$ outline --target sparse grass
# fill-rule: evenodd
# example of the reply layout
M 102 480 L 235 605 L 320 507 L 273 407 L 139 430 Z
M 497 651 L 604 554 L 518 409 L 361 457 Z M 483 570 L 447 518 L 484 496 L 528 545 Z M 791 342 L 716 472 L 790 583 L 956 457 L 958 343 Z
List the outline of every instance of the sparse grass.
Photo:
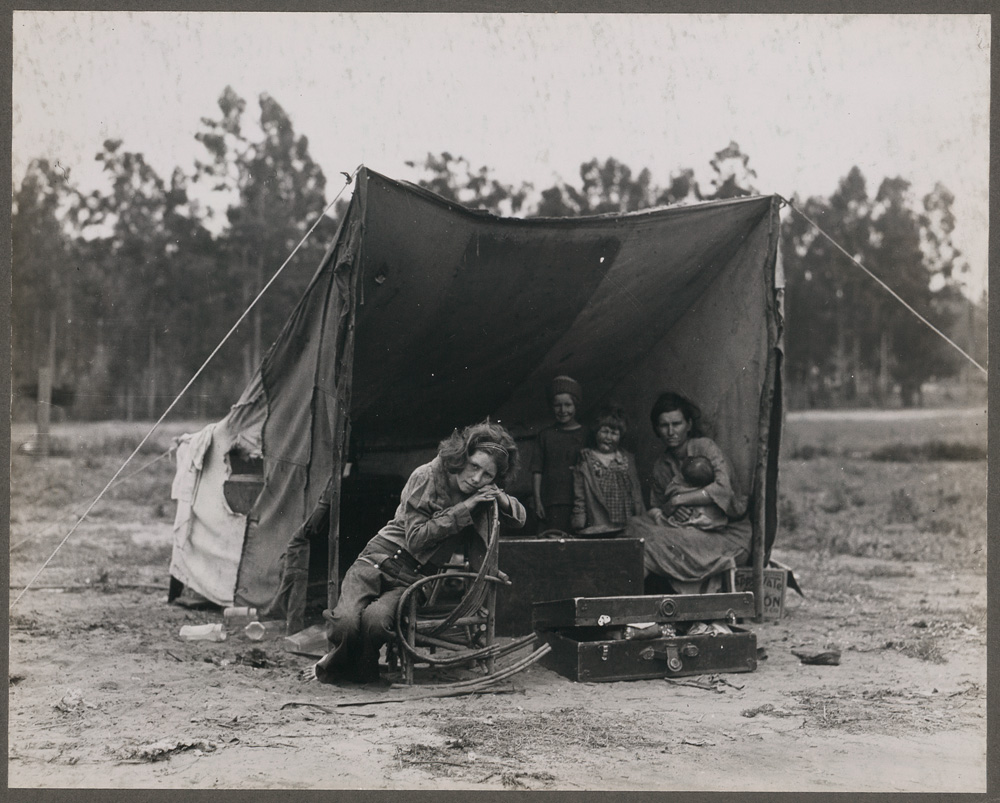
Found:
M 779 495 L 778 510 L 778 516 L 783 529 L 789 532 L 795 532 L 799 524 L 799 514 L 795 503 L 793 499 L 783 494 Z
M 436 745 L 419 743 L 397 748 L 395 757 L 399 765 L 423 767 L 434 774 L 458 777 L 474 777 L 481 781 L 496 777 L 508 788 L 526 788 L 526 781 L 535 780 L 545 785 L 556 779 L 551 773 L 531 769 L 532 759 L 541 755 L 575 754 L 579 751 L 633 751 L 645 748 L 667 748 L 666 742 L 651 735 L 649 724 L 639 716 L 613 713 L 603 714 L 576 707 L 563 707 L 552 711 L 459 715 L 428 712 L 428 716 L 439 719 L 436 729 L 444 743 Z
M 913 497 L 907 489 L 901 488 L 897 488 L 892 491 L 890 495 L 888 520 L 893 523 L 912 523 L 917 521 L 919 517 L 919 512 Z
M 799 702 L 793 712 L 804 715 L 806 727 L 843 730 L 853 734 L 874 730 L 884 733 L 907 733 L 915 731 L 932 731 L 940 726 L 921 719 L 921 713 L 904 704 L 912 695 L 909 691 L 891 688 L 866 689 L 861 691 L 852 686 L 843 686 L 838 688 L 802 690 L 791 695 Z
M 90 455 L 94 456 L 109 455 L 127 457 L 153 428 L 153 422 L 106 422 L 66 422 L 53 425 L 50 431 L 50 440 L 53 456 Z M 164 422 L 152 433 L 139 452 L 140 456 L 155 455 L 170 449 L 174 438 L 182 434 L 196 432 L 204 426 L 204 422 L 181 421 L 177 422 Z M 32 424 L 17 423 L 11 425 L 11 440 L 12 450 L 33 439 L 36 427 Z
M 914 524 L 903 530 L 904 525 L 893 525 L 899 529 L 889 530 L 888 525 L 876 526 L 837 525 L 836 516 L 828 516 L 834 521 L 824 521 L 815 516 L 808 525 L 798 527 L 794 532 L 779 532 L 780 544 L 783 548 L 895 561 L 936 561 L 948 565 L 965 566 L 978 569 L 985 567 L 985 526 L 972 536 L 961 528 L 952 528 L 945 532 L 934 532 L 928 529 L 919 529 Z
M 940 641 L 934 637 L 909 639 L 891 640 L 885 642 L 884 648 L 895 650 L 909 657 L 938 664 L 945 663 L 944 653 Z
M 164 584 L 172 550 L 169 525 L 175 509 L 170 494 L 175 462 L 164 454 L 139 456 L 123 468 L 128 451 L 113 452 L 123 445 L 121 433 L 117 439 L 108 437 L 111 425 L 75 425 L 73 429 L 73 442 L 82 447 L 65 457 L 41 457 L 15 453 L 11 457 L 10 493 L 12 511 L 10 533 L 11 583 L 24 584 L 50 556 L 45 576 L 36 582 L 113 594 L 120 593 L 119 584 L 151 581 L 137 567 L 157 566 L 156 581 Z M 71 531 L 72 536 L 56 555 L 53 551 Z M 120 468 L 118 479 L 97 499 Z M 85 520 L 79 519 L 90 508 Z
M 979 444 L 930 440 L 919 443 L 892 443 L 881 446 L 867 453 L 851 450 L 845 447 L 838 448 L 830 444 L 798 444 L 787 449 L 785 455 L 788 459 L 805 461 L 830 457 L 856 457 L 866 454 L 872 460 L 884 462 L 978 461 L 988 458 L 986 444 Z
M 454 718 L 444 723 L 439 731 L 453 742 L 464 745 L 473 750 L 496 757 L 513 758 L 526 758 L 540 750 L 567 744 L 576 744 L 592 750 L 632 749 L 639 747 L 661 746 L 663 742 L 650 736 L 648 727 L 637 718 L 597 714 L 580 708 L 561 708 L 551 712 L 525 713 L 518 715 L 494 715 L 486 723 L 482 717 Z
M 800 413 L 788 413 L 783 431 L 783 457 L 795 460 L 794 453 L 812 450 L 813 459 L 825 456 L 867 455 L 894 444 L 916 445 L 935 442 L 985 448 L 987 440 L 987 416 L 984 408 L 973 410 L 921 410 L 901 415 L 894 411 L 859 411 Z
M 779 547 L 820 553 L 875 558 L 897 563 L 911 561 L 940 561 L 946 565 L 985 569 L 986 541 L 986 461 L 888 462 L 864 458 L 872 451 L 871 446 L 855 457 L 819 457 L 808 460 L 782 459 L 779 475 L 779 532 L 775 543 Z M 799 422 L 792 420 L 788 427 L 799 448 L 812 442 L 835 456 L 860 451 L 859 426 L 877 450 L 890 438 L 879 427 L 891 435 L 890 443 L 900 443 L 901 423 L 888 420 L 867 422 L 830 420 Z M 920 448 L 935 439 L 927 437 L 944 425 L 944 418 L 905 422 L 910 444 Z M 980 421 L 969 416 L 948 422 L 948 435 L 973 437 Z M 956 437 L 950 443 L 968 442 Z
M 831 446 L 823 445 L 804 444 L 804 445 L 792 447 L 789 451 L 787 455 L 790 459 L 803 460 L 811 460 L 820 457 L 831 457 L 836 455 Z
M 901 565 L 889 563 L 878 564 L 855 571 L 856 576 L 866 579 L 902 577 L 911 577 L 915 575 L 913 568 L 905 564 Z
M 950 461 L 975 461 L 984 460 L 988 457 L 985 445 L 932 440 L 921 443 L 894 443 L 879 448 L 871 453 L 871 460 L 887 462 Z
M 820 498 L 818 505 L 821 510 L 827 513 L 834 514 L 844 510 L 847 506 L 847 498 L 844 487 L 838 483 L 827 489 Z

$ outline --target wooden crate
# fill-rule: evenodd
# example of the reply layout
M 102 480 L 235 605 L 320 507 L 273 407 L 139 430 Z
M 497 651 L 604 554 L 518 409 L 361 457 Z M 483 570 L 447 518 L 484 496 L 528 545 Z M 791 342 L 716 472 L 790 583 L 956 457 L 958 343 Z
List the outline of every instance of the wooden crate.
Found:
M 763 621 L 778 621 L 783 614 L 789 571 L 786 567 L 777 566 L 772 562 L 764 569 L 763 582 Z M 731 592 L 753 591 L 753 570 L 747 566 L 731 570 L 726 574 L 723 585 L 724 589 Z
M 497 588 L 496 633 L 501 636 L 521 636 L 532 632 L 532 607 L 534 603 L 577 596 L 630 595 L 641 594 L 643 589 L 643 541 L 639 539 L 618 538 L 598 539 L 546 539 L 502 538 L 499 545 L 499 568 L 510 577 L 512 585 Z
M 625 639 L 623 634 L 628 624 L 652 622 L 676 624 L 722 620 L 730 623 L 753 615 L 754 602 L 753 593 L 696 595 L 653 595 L 566 599 L 537 603 L 534 607 L 533 621 L 538 634 L 552 649 L 542 660 L 543 665 L 575 681 L 597 682 L 674 677 L 702 674 L 755 671 L 757 664 L 755 633 L 730 624 L 731 634 L 661 636 L 651 639 Z

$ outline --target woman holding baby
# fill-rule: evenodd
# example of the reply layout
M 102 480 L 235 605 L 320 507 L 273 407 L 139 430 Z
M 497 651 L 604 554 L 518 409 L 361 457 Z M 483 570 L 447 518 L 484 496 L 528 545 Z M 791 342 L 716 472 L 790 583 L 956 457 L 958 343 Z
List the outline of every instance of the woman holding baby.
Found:
M 748 499 L 733 486 L 732 467 L 714 441 L 704 435 L 701 426 L 701 413 L 697 406 L 681 394 L 669 392 L 659 395 L 651 410 L 650 419 L 654 431 L 666 448 L 654 465 L 651 479 L 650 508 L 647 513 L 630 519 L 625 535 L 645 539 L 645 575 L 666 578 L 673 591 L 686 594 L 712 589 L 706 585 L 715 575 L 746 562 L 749 557 L 752 533 L 750 523 L 745 517 Z

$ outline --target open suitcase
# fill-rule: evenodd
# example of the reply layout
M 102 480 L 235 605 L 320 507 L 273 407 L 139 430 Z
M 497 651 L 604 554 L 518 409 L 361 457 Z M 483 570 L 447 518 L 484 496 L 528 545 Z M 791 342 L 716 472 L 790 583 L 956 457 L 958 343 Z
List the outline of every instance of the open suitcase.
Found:
M 660 595 L 605 597 L 579 597 L 534 603 L 533 626 L 540 639 L 551 646 L 551 651 L 543 657 L 542 664 L 572 680 L 590 682 L 661 678 L 703 674 L 755 671 L 757 663 L 756 634 L 735 625 L 738 620 L 751 618 L 754 613 L 754 598 L 752 592 L 696 595 Z M 696 635 L 684 635 L 690 627 L 699 622 L 724 622 L 731 632 Z M 637 628 L 640 623 L 670 626 Z M 653 638 L 641 636 L 656 632 Z M 674 629 L 678 635 L 668 635 Z

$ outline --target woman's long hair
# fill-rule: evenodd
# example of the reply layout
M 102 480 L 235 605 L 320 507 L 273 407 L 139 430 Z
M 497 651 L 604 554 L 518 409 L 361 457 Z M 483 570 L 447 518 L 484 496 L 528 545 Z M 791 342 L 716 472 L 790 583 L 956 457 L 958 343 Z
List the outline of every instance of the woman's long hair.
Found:
M 481 451 L 491 456 L 497 467 L 496 484 L 502 487 L 514 477 L 520 466 L 519 452 L 515 441 L 505 428 L 488 420 L 468 426 L 461 430 L 456 430 L 439 444 L 438 453 L 444 466 L 449 473 L 456 474 L 462 470 L 474 452 Z
M 654 433 L 658 435 L 658 423 L 660 415 L 671 412 L 680 411 L 690 426 L 688 437 L 705 437 L 705 432 L 703 426 L 701 411 L 697 405 L 680 393 L 669 391 L 660 394 L 654 403 L 650 413 L 650 420 Z

